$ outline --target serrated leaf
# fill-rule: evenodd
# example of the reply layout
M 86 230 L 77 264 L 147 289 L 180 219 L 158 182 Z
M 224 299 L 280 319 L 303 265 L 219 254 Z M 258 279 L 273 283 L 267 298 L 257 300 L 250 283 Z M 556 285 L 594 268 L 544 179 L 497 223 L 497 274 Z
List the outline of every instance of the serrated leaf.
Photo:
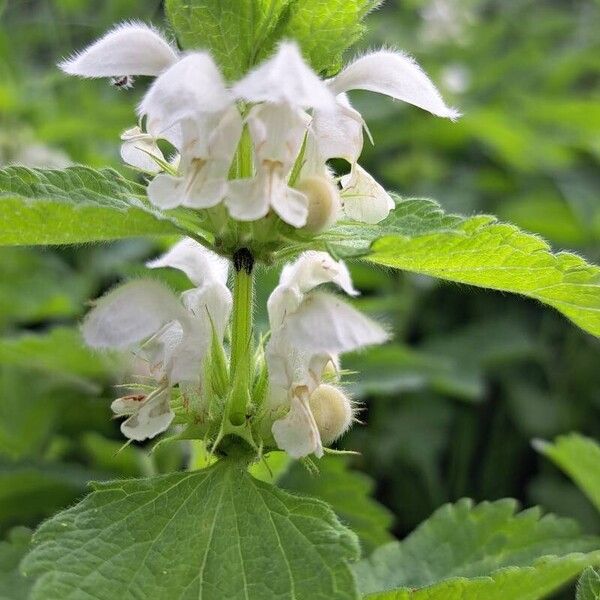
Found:
M 149 205 L 145 200 L 145 192 L 143 187 L 125 179 L 115 171 L 108 169 L 96 170 L 81 166 L 71 167 L 64 170 L 47 170 L 13 166 L 0 170 L 0 245 L 64 244 L 111 240 L 137 236 L 181 233 L 174 220 Z
M 549 559 L 556 569 L 559 584 L 569 579 L 586 566 L 600 561 L 600 551 L 586 557 L 572 553 L 586 553 L 600 550 L 600 539 L 582 536 L 578 526 L 574 521 L 549 515 L 542 517 L 539 509 L 530 509 L 516 514 L 517 503 L 511 499 L 475 505 L 470 500 L 462 500 L 455 504 L 442 507 L 402 542 L 393 542 L 376 550 L 370 558 L 357 564 L 355 570 L 361 590 L 365 594 L 381 592 L 398 588 L 424 588 L 449 579 L 447 594 L 453 585 L 461 593 L 472 585 L 479 586 L 481 582 L 463 582 L 460 578 L 498 577 L 509 587 L 511 577 L 540 580 L 536 574 Z M 476 598 L 472 595 L 449 595 L 445 598 Z M 516 599 L 537 598 L 543 596 L 531 595 Z M 555 569 L 549 567 L 548 578 Z M 498 569 L 509 569 L 503 575 Z M 419 599 L 431 597 L 424 593 Z M 509 600 L 512 596 L 497 596 Z M 437 599 L 445 596 L 430 596 Z
M 342 65 L 342 54 L 359 39 L 366 30 L 362 21 L 366 14 L 378 6 L 382 0 L 320 0 L 299 0 L 293 4 L 289 17 L 282 30 L 281 37 L 297 40 L 300 44 L 304 55 L 315 71 L 327 76 L 333 75 L 339 71 Z
M 234 0 L 166 0 L 166 13 L 183 47 L 187 49 L 206 49 L 212 54 L 226 78 L 237 79 L 261 59 L 268 55 L 274 46 L 273 34 L 286 10 L 293 0 L 249 0 L 242 2 Z
M 346 458 L 338 456 L 326 456 L 318 462 L 319 473 L 311 474 L 302 464 L 295 462 L 292 467 L 283 474 L 278 483 L 282 488 L 322 499 L 330 505 L 343 522 L 349 526 L 360 538 L 364 551 L 368 553 L 378 546 L 390 541 L 392 537 L 389 532 L 393 519 L 392 513 L 372 497 L 374 481 L 366 475 L 349 468 Z
M 399 590 L 368 595 L 365 600 L 540 600 L 559 589 L 588 565 L 600 563 L 600 551 L 591 555 L 573 554 L 558 558 L 550 557 L 539 559 L 530 567 L 512 567 L 496 571 L 488 577 L 481 577 L 470 579 L 459 578 L 446 581 L 417 590 Z
M 553 444 L 536 440 L 534 444 L 536 449 L 552 460 L 556 465 L 571 477 L 597 508 L 600 512 L 600 445 L 595 441 L 576 433 L 558 437 Z
M 23 577 L 19 570 L 19 565 L 23 557 L 29 549 L 31 537 L 31 531 L 24 527 L 16 527 L 9 532 L 6 541 L 0 541 L 0 600 L 24 600 L 27 596 L 32 582 Z
M 358 598 L 348 563 L 358 557 L 357 537 L 341 525 L 331 510 L 321 501 L 291 495 L 251 477 L 242 466 L 224 459 L 207 469 L 190 473 L 177 473 L 145 480 L 128 480 L 94 485 L 95 491 L 79 504 L 57 515 L 44 524 L 34 536 L 34 548 L 22 566 L 28 574 L 38 577 L 30 600 L 92 596 L 99 600 L 128 599 L 147 597 L 155 600 L 212 599 L 278 600 L 291 599 L 322 600 Z
M 600 335 L 600 269 L 574 254 L 563 252 L 553 253 L 547 243 L 534 235 L 526 233 L 511 225 L 499 223 L 491 216 L 477 216 L 455 222 L 451 230 L 428 233 L 417 232 L 388 235 L 374 241 L 366 260 L 383 265 L 462 283 L 524 295 L 554 307 L 583 329 L 595 335 Z M 433 201 L 421 200 L 425 212 L 429 206 L 438 207 Z M 441 220 L 438 214 L 434 222 L 435 226 Z
M 285 0 L 249 0 L 242 2 L 234 0 L 166 0 L 166 13 L 183 47 L 187 49 L 207 49 L 215 59 L 227 79 L 233 80 L 242 76 L 253 66 L 271 54 L 277 42 L 283 39 L 291 39 L 298 42 L 306 59 L 316 71 L 324 75 L 334 75 L 341 67 L 343 53 L 362 36 L 365 30 L 362 20 L 368 12 L 380 4 L 381 0 Z
M 600 571 L 589 566 L 584 572 L 580 578 L 577 585 L 577 591 L 576 600 L 600 600 Z
M 334 252 L 342 257 L 362 256 L 369 253 L 373 241 L 384 236 L 396 235 L 406 237 L 417 237 L 439 232 L 452 232 L 464 221 L 463 217 L 445 213 L 438 203 L 427 199 L 415 198 L 403 199 L 393 194 L 396 205 L 395 209 L 381 223 L 371 224 L 357 222 L 340 222 L 321 236 L 323 240 Z

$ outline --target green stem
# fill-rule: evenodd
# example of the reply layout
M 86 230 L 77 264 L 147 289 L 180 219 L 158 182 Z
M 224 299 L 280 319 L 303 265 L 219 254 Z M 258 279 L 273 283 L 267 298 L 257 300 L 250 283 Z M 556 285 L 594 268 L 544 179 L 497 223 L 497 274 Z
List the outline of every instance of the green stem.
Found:
M 249 398 L 249 390 L 252 372 L 253 342 L 253 269 L 254 259 L 248 249 L 242 248 L 236 252 L 234 256 L 235 277 L 234 284 L 231 347 L 231 371 L 233 386 L 229 410 L 230 421 L 234 424 L 240 424 L 244 422 L 246 414 L 246 405 Z

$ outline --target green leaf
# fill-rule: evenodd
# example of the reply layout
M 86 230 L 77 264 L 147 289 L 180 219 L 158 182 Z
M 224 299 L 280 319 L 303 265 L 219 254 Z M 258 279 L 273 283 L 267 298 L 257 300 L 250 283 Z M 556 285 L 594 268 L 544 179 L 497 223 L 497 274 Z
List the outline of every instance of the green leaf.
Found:
M 600 551 L 592 555 L 574 554 L 559 558 L 551 557 L 539 559 L 531 567 L 502 569 L 488 576 L 469 579 L 457 578 L 417 590 L 399 590 L 368 595 L 366 600 L 540 600 L 559 589 L 591 563 L 596 564 L 600 563 Z
M 253 66 L 270 55 L 279 40 L 290 39 L 298 42 L 306 59 L 316 71 L 324 75 L 333 75 L 342 67 L 342 54 L 363 35 L 365 28 L 361 21 L 373 9 L 380 4 L 381 0 L 272 0 L 246 0 L 242 2 L 235 0 L 166 0 L 166 12 L 182 46 L 187 49 L 206 48 L 215 59 L 227 79 L 234 80 L 242 76 Z
M 236 79 L 243 75 L 248 69 L 271 52 L 274 46 L 273 34 L 288 7 L 293 0 L 247 0 L 240 2 L 233 0 L 166 0 L 166 12 L 182 46 L 187 49 L 203 48 L 208 50 L 216 61 L 226 78 Z
M 389 532 L 393 519 L 391 512 L 372 498 L 374 482 L 371 478 L 364 474 L 349 468 L 347 459 L 340 456 L 326 456 L 318 462 L 319 473 L 313 475 L 300 463 L 296 462 L 278 481 L 278 485 L 286 489 L 318 498 L 330 504 L 340 519 L 352 529 L 359 537 L 364 550 L 368 552 L 392 539 Z
M 49 438 L 58 418 L 63 404 L 62 399 L 58 397 L 60 393 L 52 383 L 40 377 L 34 372 L 2 366 L 0 370 L 0 458 L 4 456 L 15 459 L 35 456 L 39 454 Z
M 22 323 L 56 319 L 78 315 L 82 312 L 85 302 L 93 291 L 89 274 L 78 273 L 52 252 L 39 252 L 39 249 L 10 247 L 2 247 L 0 251 L 0 327 L 9 322 Z
M 528 586 L 548 580 L 549 587 L 540 587 L 547 593 L 574 576 L 587 565 L 600 563 L 600 551 L 585 556 L 576 553 L 587 553 L 600 549 L 600 539 L 582 536 L 577 523 L 550 515 L 542 517 L 539 509 L 531 509 L 515 514 L 517 503 L 512 500 L 503 500 L 491 503 L 485 502 L 475 506 L 468 500 L 462 500 L 453 505 L 444 505 L 403 542 L 393 542 L 376 550 L 370 558 L 357 564 L 355 570 L 361 591 L 366 594 L 401 588 L 423 588 L 447 580 L 440 588 L 448 595 L 430 595 L 424 590 L 406 598 L 461 598 L 496 598 L 521 600 L 539 598 L 545 594 L 515 595 L 519 585 Z M 497 586 L 508 595 L 487 596 Z M 494 584 L 476 578 L 492 577 Z M 394 594 L 375 597 L 394 598 Z M 455 595 L 449 595 L 453 587 Z
M 27 333 L 8 338 L 0 338 L 0 363 L 4 365 L 11 365 L 30 368 L 70 377 L 102 380 L 115 373 L 119 367 L 119 362 L 112 354 L 93 352 L 84 345 L 79 332 L 73 329 L 64 327 L 58 327 L 42 334 L 34 333 Z
M 84 492 L 87 484 L 91 478 L 98 478 L 100 474 L 75 465 L 38 461 L 9 462 L 0 459 L 0 526 L 18 522 L 27 522 L 31 520 L 48 517 L 56 511 L 70 504 Z
M 253 600 L 325 600 L 358 598 L 348 562 L 359 557 L 356 536 L 341 525 L 331 510 L 321 501 L 291 495 L 251 477 L 242 465 L 224 459 L 206 470 L 187 473 L 177 473 L 145 480 L 128 480 L 94 485 L 95 491 L 79 504 L 57 515 L 44 524 L 34 536 L 34 549 L 24 562 L 24 571 L 38 578 L 31 594 L 31 600 L 91 596 L 99 600 L 128 599 L 144 597 L 160 600 L 202 598 L 206 600 L 238 599 Z
M 23 577 L 19 570 L 19 565 L 23 557 L 29 549 L 31 537 L 31 531 L 23 527 L 16 527 L 9 532 L 6 541 L 0 541 L 0 600 L 24 600 L 27 596 L 32 582 Z
M 353 397 L 359 398 L 372 394 L 393 394 L 430 388 L 436 391 L 470 401 L 477 401 L 482 397 L 485 389 L 482 374 L 479 369 L 459 369 L 452 355 L 443 356 L 417 351 L 412 348 L 398 344 L 389 344 L 384 346 L 371 349 L 365 353 L 351 355 L 344 360 L 344 367 L 357 375 L 348 375 L 348 381 Z
M 369 12 L 381 4 L 382 0 L 304 0 L 297 0 L 293 5 L 288 20 L 282 30 L 282 37 L 296 40 L 300 43 L 304 55 L 315 71 L 326 76 L 335 75 L 342 66 L 342 56 L 347 49 L 360 39 L 366 29 L 362 21 Z
M 146 201 L 144 187 L 127 180 L 111 169 L 96 170 L 81 166 L 71 167 L 62 171 L 54 170 L 30 169 L 16 165 L 0 170 L 0 245 L 64 244 L 111 240 L 135 236 L 182 233 L 174 219 L 151 207 Z
M 535 448 L 549 458 L 575 481 L 600 512 L 600 445 L 593 440 L 576 433 L 558 437 L 553 444 L 539 440 L 534 441 Z
M 576 600 L 600 600 L 600 572 L 592 567 L 588 567 L 584 572 L 580 578 L 577 585 L 577 591 Z
M 446 214 L 437 202 L 431 200 L 416 198 L 403 199 L 393 194 L 397 206 L 382 222 L 375 224 L 369 224 L 358 222 L 340 222 L 323 234 L 321 238 L 334 253 L 343 257 L 361 256 L 369 253 L 371 246 L 375 240 L 384 236 L 401 236 L 409 238 L 428 235 L 439 232 L 450 232 L 456 230 L 464 220 L 461 216 L 457 215 Z
M 366 260 L 383 265 L 462 283 L 520 294 L 536 299 L 555 308 L 585 330 L 595 335 L 600 335 L 600 269 L 574 254 L 563 252 L 554 254 L 545 242 L 534 235 L 526 233 L 511 225 L 498 223 L 491 216 L 477 216 L 461 220 L 453 216 L 454 224 L 449 230 L 438 231 L 440 220 L 450 224 L 439 215 L 439 207 L 431 201 L 420 200 L 421 212 L 431 216 L 419 220 L 413 231 L 397 232 L 374 241 Z M 423 226 L 431 218 L 434 232 L 423 232 Z M 400 201 L 399 208 L 402 212 L 404 202 Z

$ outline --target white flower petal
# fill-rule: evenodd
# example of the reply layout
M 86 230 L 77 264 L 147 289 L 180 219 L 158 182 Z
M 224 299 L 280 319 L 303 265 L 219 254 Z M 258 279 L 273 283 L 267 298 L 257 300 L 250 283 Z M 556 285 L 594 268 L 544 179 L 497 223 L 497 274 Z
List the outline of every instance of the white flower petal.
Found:
M 228 162 L 227 167 L 229 168 L 234 154 L 237 148 L 243 129 L 243 121 L 237 106 L 233 105 L 222 115 L 216 127 L 212 129 L 209 136 L 208 149 L 208 156 L 214 159 L 220 159 Z
M 253 102 L 283 103 L 306 108 L 332 108 L 335 99 L 327 86 L 305 62 L 296 43 L 290 42 L 285 42 L 280 44 L 274 55 L 247 75 L 234 86 L 234 92 L 238 98 Z
M 122 416 L 129 416 L 135 413 L 139 409 L 141 402 L 145 399 L 145 395 L 142 394 L 138 396 L 136 395 L 127 396 L 115 399 L 111 404 L 111 409 L 115 416 L 119 417 Z
M 185 336 L 182 324 L 178 321 L 171 321 L 158 332 L 144 343 L 139 352 L 139 356 L 147 362 L 150 374 L 158 381 L 164 380 L 165 378 L 170 379 L 170 374 L 172 370 L 174 357 L 177 349 L 182 342 Z M 187 324 L 188 319 L 184 320 Z
M 170 361 L 167 365 L 167 374 L 170 384 L 173 385 L 184 382 L 191 383 L 198 383 L 202 370 L 202 363 L 209 349 L 211 340 L 211 333 L 207 317 L 203 319 L 191 319 L 184 330 L 183 338 L 174 350 Z
M 187 55 L 157 78 L 143 99 L 138 109 L 139 115 L 147 115 L 147 129 L 154 137 L 158 137 L 176 123 L 185 119 L 196 119 L 201 113 L 215 113 L 223 111 L 231 106 L 232 98 L 218 69 L 212 58 L 206 53 L 195 53 Z
M 151 157 L 154 156 L 160 160 L 165 161 L 164 157 L 157 145 L 153 137 L 148 134 L 143 133 L 140 128 L 136 126 L 122 133 L 121 138 L 124 142 L 121 146 L 121 157 L 125 163 L 147 172 L 154 173 L 158 173 L 161 169 L 158 163 Z
M 228 279 L 229 263 L 225 258 L 219 256 L 191 238 L 185 238 L 176 244 L 167 252 L 157 259 L 147 262 L 146 266 L 150 268 L 163 268 L 168 267 L 178 269 L 184 272 L 193 284 L 198 287 L 207 283 L 218 282 L 225 285 Z
M 292 457 L 298 459 L 313 453 L 320 458 L 324 454 L 318 429 L 308 403 L 308 396 L 305 392 L 301 397 L 295 394 L 292 398 L 289 413 L 282 419 L 275 421 L 272 427 L 272 432 L 279 448 L 286 451 Z
M 382 50 L 361 57 L 356 60 L 329 82 L 330 89 L 337 94 L 356 89 L 362 89 L 384 94 L 417 106 L 438 116 L 456 119 L 460 116 L 460 112 L 446 106 L 441 96 L 429 78 L 412 58 L 402 53 Z
M 205 322 L 208 339 L 212 334 L 211 322 L 216 334 L 221 341 L 230 317 L 233 303 L 232 294 L 225 284 L 215 281 L 200 288 L 187 291 L 182 296 L 183 303 L 189 311 L 193 313 L 196 318 Z
M 395 207 L 394 201 L 381 185 L 367 172 L 363 168 L 356 164 L 348 175 L 341 178 L 342 191 L 341 195 L 345 214 L 351 219 L 371 224 L 375 224 L 386 218 Z
M 177 207 L 183 202 L 185 185 L 185 180 L 181 177 L 176 177 L 163 173 L 158 175 L 148 184 L 147 191 L 148 198 L 153 205 L 162 209 L 171 209 Z
M 83 51 L 60 63 L 59 67 L 68 74 L 86 77 L 102 77 L 138 75 L 156 76 L 178 61 L 177 51 L 160 35 L 152 28 L 140 23 L 124 23 L 116 27 Z
M 193 159 L 185 175 L 184 182 L 180 189 L 179 203 L 184 206 L 200 209 L 213 207 L 220 203 L 226 195 L 228 186 L 227 177 L 230 165 L 228 161 L 214 160 Z
M 121 424 L 121 430 L 124 436 L 132 440 L 141 441 L 152 438 L 166 430 L 172 422 L 174 416 L 169 403 L 171 390 L 168 388 L 152 396 L 148 397 L 148 399 L 140 403 L 140 407 L 134 414 Z
M 308 215 L 308 199 L 302 192 L 286 186 L 282 189 L 282 193 L 271 198 L 271 205 L 276 214 L 285 222 L 296 228 L 302 228 L 306 223 Z
M 350 274 L 345 264 L 341 261 L 335 261 L 328 253 L 319 251 L 306 251 L 295 262 L 285 265 L 281 273 L 279 285 L 275 288 L 269 297 L 267 303 L 270 325 L 273 332 L 282 326 L 288 316 L 292 314 L 301 306 L 306 294 L 318 286 L 325 283 L 334 283 L 349 295 L 354 296 L 358 295 L 358 291 L 353 287 Z
M 257 177 L 258 178 L 235 180 L 229 182 L 227 195 L 224 200 L 224 202 L 232 218 L 241 221 L 254 221 L 266 216 L 270 209 L 269 198 L 264 192 L 264 180 Z
M 347 352 L 358 350 L 364 347 L 384 343 L 389 337 L 386 331 L 377 323 L 364 315 L 337 297 L 329 294 L 318 292 L 314 292 L 308 295 L 297 310 L 286 318 L 284 327 L 286 336 L 299 352 L 308 355 L 328 355 L 334 357 Z
M 200 112 L 191 118 L 187 118 L 180 121 L 180 126 L 182 133 L 182 142 L 179 148 L 181 154 L 186 156 L 188 160 L 195 158 L 217 160 L 228 170 L 239 142 L 243 128 L 242 118 L 237 107 L 233 105 L 220 112 Z
M 282 169 L 286 174 L 292 167 L 299 153 L 310 122 L 310 116 L 302 110 L 283 104 L 262 104 L 252 108 L 247 118 L 247 122 L 259 163 L 263 161 L 275 161 L 282 164 Z
M 85 318 L 82 329 L 85 341 L 89 346 L 97 348 L 125 348 L 143 340 L 155 333 L 164 325 L 173 319 L 186 318 L 185 310 L 175 295 L 167 288 L 158 282 L 150 280 L 138 280 L 126 284 L 115 289 L 96 301 L 95 306 Z
M 342 261 L 335 261 L 328 253 L 320 251 L 308 251 L 301 254 L 295 262 L 287 265 L 283 268 L 280 278 L 280 285 L 295 287 L 303 294 L 307 293 L 319 285 L 330 282 L 339 286 L 343 291 L 352 296 L 358 295 L 358 291 L 353 286 L 348 268 Z
M 341 94 L 337 99 L 336 107 L 331 111 L 315 111 L 311 127 L 321 160 L 326 161 L 332 158 L 343 158 L 353 165 L 358 159 L 363 149 L 363 131 L 364 123 L 360 113 L 351 106 L 345 94 Z

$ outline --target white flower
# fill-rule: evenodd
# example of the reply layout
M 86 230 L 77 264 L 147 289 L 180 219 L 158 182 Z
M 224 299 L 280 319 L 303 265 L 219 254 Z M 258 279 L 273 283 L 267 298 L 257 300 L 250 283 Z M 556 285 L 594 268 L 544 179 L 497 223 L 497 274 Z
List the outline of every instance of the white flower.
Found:
M 135 128 L 124 132 L 121 153 L 125 162 L 149 172 L 160 171 L 151 156 L 164 160 L 156 143 L 157 139 L 165 139 L 175 146 L 181 157 L 179 162 L 180 176 L 160 174 L 149 184 L 148 193 L 151 202 L 160 208 L 173 208 L 180 205 L 196 208 L 207 208 L 218 204 L 226 194 L 228 173 L 242 130 L 242 121 L 231 94 L 212 58 L 207 53 L 194 53 L 181 56 L 155 30 L 143 25 L 134 23 L 122 25 L 114 29 L 81 53 L 60 64 L 61 69 L 70 74 L 92 77 L 148 75 L 158 77 L 144 98 L 138 110 L 140 116 L 146 117 L 146 133 Z
M 298 260 L 283 269 L 279 284 L 269 298 L 268 307 L 271 335 L 265 352 L 269 371 L 269 409 L 276 411 L 282 407 L 290 408 L 287 415 L 273 424 L 272 431 L 278 445 L 296 459 L 314 452 L 319 457 L 324 453 L 318 426 L 310 406 L 311 396 L 320 385 L 324 371 L 329 363 L 336 365 L 340 354 L 387 341 L 388 335 L 382 327 L 333 295 L 313 290 L 322 283 L 333 283 L 350 295 L 356 295 L 346 266 L 341 262 L 336 262 L 325 252 L 306 252 Z
M 182 270 L 196 287 L 183 293 L 180 299 L 161 283 L 153 280 L 139 280 L 123 285 L 99 299 L 84 321 L 83 333 L 86 343 L 92 347 L 122 349 L 139 347 L 140 356 L 148 360 L 150 371 L 159 385 L 157 390 L 142 400 L 120 399 L 113 404 L 114 413 L 131 415 L 122 425 L 122 432 L 129 438 L 139 440 L 153 437 L 168 427 L 174 416 L 167 404 L 171 387 L 178 384 L 200 386 L 200 375 L 202 362 L 210 347 L 213 330 L 221 341 L 232 309 L 232 296 L 226 285 L 228 268 L 226 262 L 190 239 L 184 239 L 162 257 L 147 264 L 150 268 L 171 267 Z
M 300 151 L 311 120 L 305 109 L 332 110 L 335 105 L 334 97 L 325 85 L 303 60 L 297 45 L 293 43 L 282 43 L 273 57 L 251 72 L 233 87 L 236 97 L 257 104 L 250 111 L 247 121 L 255 152 L 256 177 L 249 179 L 236 181 L 231 184 L 226 203 L 232 216 L 240 220 L 255 220 L 265 216 L 271 208 L 286 222 L 297 228 L 305 225 L 308 214 L 308 200 L 304 194 L 288 186 L 287 180 Z
M 162 169 L 159 165 L 159 161 L 165 161 L 165 158 L 161 151 L 156 144 L 156 139 L 151 135 L 142 131 L 139 125 L 125 131 L 120 135 L 123 142 L 121 146 L 121 157 L 123 161 L 143 171 L 151 173 L 157 173 Z
M 148 194 L 150 201 L 161 208 L 171 208 L 182 205 L 194 208 L 208 208 L 220 203 L 227 192 L 227 182 L 229 170 L 242 130 L 242 120 L 233 98 L 212 58 L 206 53 L 194 53 L 188 55 L 158 77 L 144 98 L 139 108 L 139 113 L 147 118 L 147 131 L 153 138 L 167 138 L 178 150 L 181 157 L 179 165 L 181 176 L 160 173 L 149 185 Z
M 291 226 L 317 232 L 334 224 L 342 203 L 347 217 L 375 224 L 386 217 L 394 205 L 392 198 L 357 162 L 362 150 L 364 121 L 347 99 L 347 92 L 358 89 L 374 91 L 417 106 L 439 116 L 455 119 L 459 114 L 447 106 L 429 78 L 411 58 L 399 52 L 383 50 L 360 57 L 327 82 L 323 80 L 305 63 L 297 44 L 283 41 L 272 56 L 229 88 L 208 53 L 196 52 L 181 55 L 154 30 L 144 25 L 133 23 L 117 27 L 81 53 L 61 63 L 61 68 L 68 73 L 89 77 L 117 77 L 127 83 L 133 75 L 150 75 L 158 77 L 139 106 L 138 114 L 146 120 L 146 132 L 136 128 L 124 132 L 121 153 L 126 162 L 147 172 L 158 173 L 148 186 L 148 197 L 153 204 L 164 209 L 185 206 L 198 209 L 210 208 L 224 201 L 233 219 L 254 222 L 272 211 Z M 239 144 L 244 124 L 239 110 L 247 111 L 244 116 L 254 150 L 253 167 L 239 179 L 229 181 L 230 168 Z M 325 162 L 333 158 L 343 158 L 351 164 L 350 174 L 341 179 L 341 194 L 322 184 L 316 197 L 315 176 L 324 184 L 331 178 Z M 178 173 L 167 166 L 157 144 L 160 139 L 168 140 L 179 152 Z M 316 208 L 317 218 L 309 217 L 309 210 Z M 167 172 L 159 173 L 161 165 Z
M 315 110 L 311 131 L 311 152 L 318 156 L 317 161 L 323 162 L 332 158 L 343 158 L 351 164 L 351 174 L 342 180 L 342 197 L 346 214 L 351 218 L 369 223 L 379 222 L 394 208 L 394 202 L 384 189 L 363 170 L 356 166 L 363 147 L 363 118 L 351 105 L 346 95 L 349 91 L 358 89 L 377 92 L 419 107 L 436 115 L 454 120 L 460 116 L 457 111 L 446 106 L 441 96 L 431 81 L 414 60 L 403 53 L 381 50 L 360 57 L 326 83 L 337 100 L 333 110 Z
M 178 52 L 154 29 L 141 23 L 133 22 L 120 24 L 83 51 L 60 63 L 59 67 L 68 74 L 91 78 L 112 77 L 124 77 L 137 75 L 156 76 L 178 61 Z

